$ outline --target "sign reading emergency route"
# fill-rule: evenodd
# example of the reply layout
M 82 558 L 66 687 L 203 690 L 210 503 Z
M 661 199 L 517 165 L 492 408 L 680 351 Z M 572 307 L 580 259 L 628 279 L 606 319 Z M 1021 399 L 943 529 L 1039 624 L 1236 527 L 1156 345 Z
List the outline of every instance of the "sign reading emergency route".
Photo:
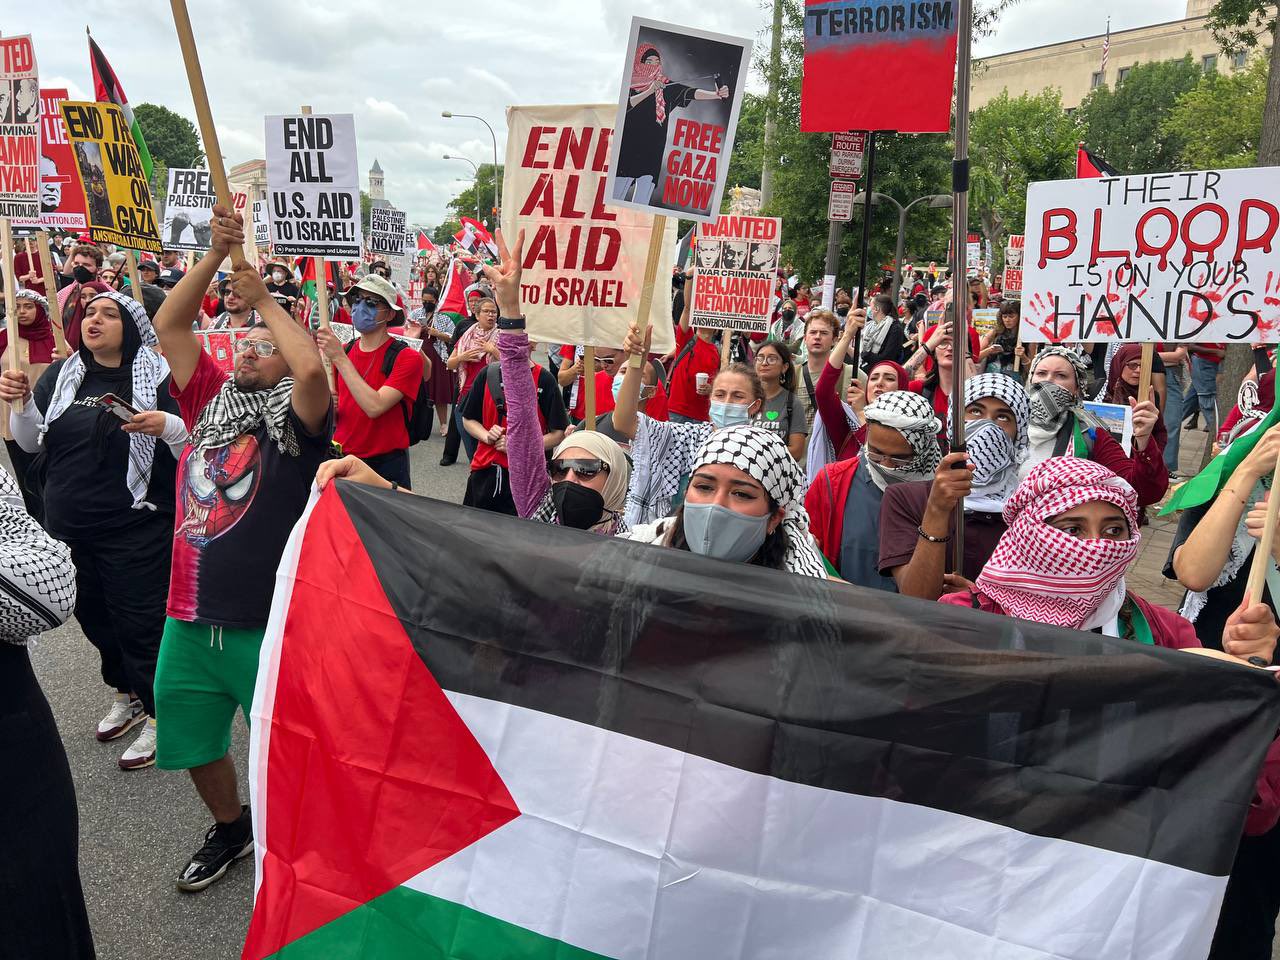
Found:
M 857 179 L 863 175 L 863 166 L 867 137 L 865 132 L 844 134 L 838 133 L 832 135 L 832 143 L 830 161 L 830 173 L 832 177 Z
M 832 181 L 829 201 L 828 220 L 833 221 L 848 222 L 852 220 L 854 197 L 857 191 L 857 185 L 855 181 L 837 179 Z

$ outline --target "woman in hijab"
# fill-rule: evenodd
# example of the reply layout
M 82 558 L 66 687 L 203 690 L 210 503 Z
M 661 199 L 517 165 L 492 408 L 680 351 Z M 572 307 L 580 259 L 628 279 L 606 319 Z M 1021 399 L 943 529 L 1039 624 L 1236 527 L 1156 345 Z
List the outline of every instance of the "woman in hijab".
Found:
M 1031 398 L 1030 453 L 1022 465 L 1023 478 L 1037 464 L 1052 457 L 1071 456 L 1090 460 L 1107 468 L 1128 482 L 1137 494 L 1139 504 L 1145 506 L 1160 502 L 1168 487 L 1168 473 L 1163 462 L 1163 451 L 1152 435 L 1160 416 L 1152 400 L 1130 402 L 1133 412 L 1133 451 L 1130 457 L 1101 423 L 1082 406 L 1082 378 L 1087 368 L 1084 360 L 1076 351 L 1060 346 L 1051 346 L 1040 351 L 1031 363 L 1027 388 Z
M 693 457 L 691 479 L 683 504 L 669 517 L 633 528 L 625 538 L 690 551 L 710 558 L 757 565 L 816 578 L 826 578 L 826 568 L 809 532 L 809 522 L 803 503 L 806 476 L 778 435 L 749 424 L 739 424 L 712 432 Z
M 1142 345 L 1137 343 L 1127 343 L 1120 346 L 1113 356 L 1110 364 L 1104 398 L 1107 403 L 1136 407 L 1138 400 L 1138 387 L 1140 382 Z M 1163 415 L 1163 410 L 1159 410 L 1151 436 L 1163 451 L 1168 441 L 1168 434 Z M 1158 398 L 1158 390 L 1154 393 Z
M 76 617 L 87 637 L 100 652 L 103 679 L 115 692 L 115 702 L 96 730 L 99 740 L 114 740 L 144 720 L 147 726 L 119 760 L 122 770 L 153 764 L 155 739 L 153 689 L 156 660 L 164 624 L 173 532 L 176 460 L 188 437 L 168 388 L 168 366 L 154 349 L 157 339 L 141 303 L 113 291 L 95 297 L 86 308 L 78 351 L 50 365 L 32 391 L 28 377 L 21 371 L 6 371 L 0 379 L 0 398 L 11 403 L 10 426 L 19 445 L 28 452 L 46 457 L 45 526 L 52 535 L 68 544 L 77 570 Z
M 56 346 L 52 324 L 48 316 L 48 307 L 46 298 L 28 289 L 18 289 L 15 298 L 19 340 L 16 346 L 18 366 L 27 376 L 28 383 L 37 382 L 54 358 Z M 0 429 L 28 513 L 38 521 L 43 518 L 43 497 L 39 471 L 32 468 L 37 458 L 22 449 L 13 437 L 6 410 Z M 0 326 L 0 369 L 9 368 L 8 329 Z

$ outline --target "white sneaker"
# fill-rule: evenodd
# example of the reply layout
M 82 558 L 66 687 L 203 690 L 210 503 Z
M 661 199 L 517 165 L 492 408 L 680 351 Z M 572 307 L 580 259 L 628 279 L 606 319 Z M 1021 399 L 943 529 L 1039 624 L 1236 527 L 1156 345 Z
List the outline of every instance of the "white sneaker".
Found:
M 156 745 L 156 721 L 152 718 L 148 718 L 143 730 L 117 762 L 121 770 L 134 770 L 153 765 L 155 761 Z
M 139 723 L 146 719 L 140 700 L 132 699 L 127 695 L 117 694 L 107 715 L 99 721 L 96 731 L 97 741 L 106 742 L 119 738 Z

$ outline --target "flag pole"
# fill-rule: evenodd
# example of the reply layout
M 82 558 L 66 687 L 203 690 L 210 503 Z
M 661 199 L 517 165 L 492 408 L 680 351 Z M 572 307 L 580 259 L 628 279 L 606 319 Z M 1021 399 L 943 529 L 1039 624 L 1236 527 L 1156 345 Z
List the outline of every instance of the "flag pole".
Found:
M 963 398 L 968 346 L 968 296 L 966 278 L 968 221 L 969 160 L 969 115 L 972 29 L 972 0 L 958 0 L 958 24 L 955 150 L 953 173 L 952 350 L 951 424 L 952 452 L 963 451 L 965 443 Z M 964 575 L 964 502 L 962 498 L 955 507 L 954 573 Z
M 333 336 L 329 313 L 328 274 L 327 264 L 323 257 L 312 257 L 313 267 L 316 277 L 316 293 L 319 327 Z M 332 362 L 328 356 L 321 351 L 321 358 L 326 374 L 331 395 L 336 395 L 336 381 Z M 301 109 L 302 115 L 312 115 L 312 108 L 308 105 L 302 105 Z
M 13 269 L 14 257 L 14 246 L 10 218 L 0 218 L 0 254 L 3 258 L 3 295 L 6 312 L 6 321 L 8 361 L 6 365 L 9 371 L 16 371 L 20 369 L 18 321 L 16 311 L 16 280 Z M 22 409 L 23 403 L 20 401 L 14 404 L 15 409 Z

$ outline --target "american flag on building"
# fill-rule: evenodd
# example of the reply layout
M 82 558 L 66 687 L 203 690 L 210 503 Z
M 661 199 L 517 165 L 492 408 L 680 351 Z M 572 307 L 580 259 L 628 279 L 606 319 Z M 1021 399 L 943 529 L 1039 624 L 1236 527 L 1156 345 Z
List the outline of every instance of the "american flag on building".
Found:
M 1102 55 L 1100 71 L 1104 76 L 1104 80 L 1108 63 L 1110 40 L 1110 18 L 1108 18 L 1107 25 L 1107 29 L 1102 48 Z

